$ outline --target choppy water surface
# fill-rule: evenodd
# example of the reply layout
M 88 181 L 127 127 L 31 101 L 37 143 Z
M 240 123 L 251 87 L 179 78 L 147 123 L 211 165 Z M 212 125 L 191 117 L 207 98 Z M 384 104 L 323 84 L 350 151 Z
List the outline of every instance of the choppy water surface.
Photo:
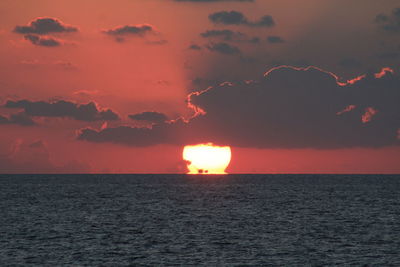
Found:
M 400 176 L 364 175 L 237 175 L 213 176 L 156 175 L 0 175 L 0 266 L 25 265 L 56 266 L 60 265 L 117 266 L 191 265 L 220 266 L 400 266 Z

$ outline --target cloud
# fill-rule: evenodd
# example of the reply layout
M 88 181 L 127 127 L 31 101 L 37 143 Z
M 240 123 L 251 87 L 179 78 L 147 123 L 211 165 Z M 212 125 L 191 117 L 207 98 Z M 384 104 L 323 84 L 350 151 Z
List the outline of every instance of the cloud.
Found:
M 153 123 L 162 123 L 168 120 L 168 118 L 165 114 L 157 112 L 143 112 L 136 114 L 128 115 L 129 118 L 133 120 L 142 121 Z
M 147 24 L 139 24 L 137 25 L 132 25 L 118 26 L 112 29 L 101 31 L 105 34 L 114 37 L 117 42 L 121 42 L 121 43 L 125 41 L 127 37 L 138 37 L 143 38 L 148 35 L 151 34 L 155 35 L 159 33 L 155 30 L 154 26 Z M 168 43 L 168 41 L 163 39 L 159 40 L 151 40 L 147 42 L 148 44 L 163 45 L 167 43 Z
M 24 100 L 14 101 L 8 100 L 5 105 L 6 108 L 14 108 L 23 109 L 25 114 L 29 116 L 50 117 L 66 117 L 81 121 L 96 121 L 103 120 L 108 121 L 117 120 L 120 118 L 116 113 L 109 109 L 99 109 L 94 102 L 90 102 L 86 104 L 78 104 L 66 101 L 47 102 L 41 101 L 33 102 L 28 100 Z
M 393 8 L 392 13 L 388 15 L 384 14 L 378 14 L 375 18 L 375 22 L 382 30 L 393 33 L 400 33 L 400 8 Z
M 143 24 L 139 25 L 132 25 L 118 26 L 112 29 L 107 30 L 103 30 L 103 33 L 108 35 L 115 36 L 130 36 L 128 35 L 142 37 L 147 34 L 150 33 L 155 32 L 154 27 L 150 25 L 146 24 Z
M 46 47 L 58 47 L 65 43 L 63 40 L 49 36 L 39 36 L 42 35 L 58 33 L 68 33 L 77 32 L 79 28 L 69 25 L 65 24 L 59 20 L 55 18 L 43 17 L 39 17 L 29 23 L 28 26 L 16 26 L 13 31 L 20 34 L 24 34 L 24 38 L 29 41 L 34 45 Z
M 207 44 L 207 49 L 213 52 L 215 52 L 226 55 L 234 55 L 241 54 L 241 53 L 240 49 L 227 43 L 221 42 L 217 43 L 212 43 L 208 45 Z
M 282 66 L 269 70 L 259 81 L 246 81 L 238 83 L 226 83 L 198 92 L 191 93 L 188 97 L 188 105 L 197 114 L 187 121 L 180 119 L 166 123 L 155 124 L 152 128 L 139 128 L 124 126 L 103 129 L 99 131 L 87 128 L 82 130 L 77 139 L 93 142 L 110 142 L 136 146 L 148 146 L 158 144 L 185 144 L 211 142 L 241 147 L 270 148 L 300 148 L 331 149 L 357 147 L 378 147 L 398 145 L 400 141 L 397 137 L 399 123 L 400 77 L 388 68 L 377 74 L 370 73 L 349 81 L 342 81 L 332 73 L 314 67 L 300 68 Z
M 189 46 L 188 49 L 195 50 L 201 50 L 202 49 L 201 46 L 200 46 L 196 44 L 193 44 Z
M 371 121 L 373 117 L 377 114 L 378 111 L 375 109 L 371 107 L 367 107 L 365 110 L 365 113 L 362 115 L 361 120 L 363 123 L 367 123 Z
M 7 117 L 0 115 L 0 125 L 9 124 L 15 124 L 23 126 L 32 126 L 37 124 L 33 121 L 33 119 L 23 112 L 19 112 L 21 113 L 12 114 L 8 117 Z
M 228 29 L 224 29 L 222 30 L 208 30 L 202 33 L 200 33 L 200 36 L 204 38 L 209 38 L 220 39 L 224 41 L 231 42 L 240 42 L 259 43 L 260 41 L 259 37 L 254 37 L 250 38 L 245 34 L 241 32 L 237 31 L 236 32 Z
M 55 18 L 45 17 L 39 17 L 32 21 L 26 26 L 17 26 L 13 29 L 15 33 L 24 34 L 38 34 L 40 35 L 52 33 L 66 33 L 77 32 L 79 28 L 69 25 L 65 24 L 59 20 Z
M 242 24 L 246 25 L 248 22 L 246 18 L 241 12 L 233 11 L 221 11 L 209 15 L 209 19 L 214 23 L 218 24 L 224 24 L 229 25 L 233 24 L 237 25 Z
M 262 17 L 257 21 L 253 23 L 250 23 L 250 26 L 261 27 L 270 27 L 275 26 L 275 23 L 271 15 L 266 15 Z
M 51 47 L 56 47 L 61 45 L 62 43 L 62 42 L 54 38 L 50 37 L 42 37 L 38 35 L 30 34 L 28 34 L 24 36 L 25 39 L 30 41 L 32 44 L 40 46 Z
M 209 15 L 209 20 L 214 23 L 216 24 L 233 25 L 242 25 L 254 27 L 271 27 L 275 25 L 275 23 L 271 15 L 266 15 L 262 17 L 257 21 L 252 22 L 247 19 L 241 12 L 235 11 L 231 10 L 233 11 L 221 11 L 213 13 Z
M 284 43 L 286 41 L 279 36 L 268 36 L 267 39 L 268 42 L 271 43 L 276 44 L 280 43 Z
M 230 40 L 242 38 L 244 36 L 245 36 L 244 34 L 240 32 L 236 32 L 226 29 L 222 30 L 208 30 L 200 34 L 203 38 L 216 37 L 218 37 L 223 39 L 226 41 L 230 41 Z
M 125 126 L 121 126 L 114 128 L 106 128 L 99 131 L 89 128 L 82 129 L 78 137 L 78 140 L 82 140 L 99 143 L 105 142 L 109 142 L 122 144 L 126 144 L 139 147 L 144 147 L 164 143 L 174 144 L 179 142 L 179 124 L 180 120 L 172 124 L 166 123 L 162 123 L 153 125 L 152 128 L 141 128 Z

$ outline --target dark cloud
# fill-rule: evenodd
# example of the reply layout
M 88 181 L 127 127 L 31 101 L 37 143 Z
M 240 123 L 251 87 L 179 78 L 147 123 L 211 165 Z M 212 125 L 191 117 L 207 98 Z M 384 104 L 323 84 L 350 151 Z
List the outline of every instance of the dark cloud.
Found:
M 338 82 L 337 77 L 330 73 L 316 68 L 297 69 L 289 67 L 282 67 L 271 70 L 261 81 L 237 84 L 225 84 L 206 91 L 200 94 L 192 94 L 191 103 L 205 111 L 206 115 L 197 119 L 202 124 L 209 118 L 207 123 L 221 132 L 220 141 L 224 141 L 223 133 L 228 133 L 225 139 L 232 143 L 248 146 L 258 147 L 299 148 L 311 147 L 318 148 L 331 148 L 361 146 L 380 146 L 396 144 L 396 131 L 400 126 L 398 119 L 400 114 L 400 108 L 397 103 L 400 99 L 400 92 L 397 88 L 400 84 L 399 76 L 387 71 L 382 76 L 370 74 L 361 79 L 345 83 Z M 371 109 L 376 110 L 375 116 L 367 123 L 363 123 L 362 117 L 365 112 Z M 355 105 L 355 109 L 340 116 L 335 113 L 350 105 Z
M 182 124 L 182 121 L 178 121 L 170 124 L 168 123 L 155 124 L 152 128 L 141 128 L 125 126 L 121 126 L 114 128 L 106 128 L 100 131 L 88 128 L 82 129 L 78 137 L 78 140 L 82 140 L 99 143 L 105 142 L 109 142 L 122 144 L 126 144 L 139 147 L 144 147 L 164 143 L 179 143 L 179 129 Z
M 173 122 L 156 124 L 151 129 L 127 127 L 108 128 L 98 131 L 90 129 L 82 129 L 78 139 L 94 142 L 111 142 L 137 146 L 146 146 L 165 143 L 182 145 L 191 143 L 210 142 L 245 147 L 268 148 L 304 148 L 331 149 L 355 147 L 380 147 L 400 144 L 397 135 L 399 127 L 400 103 L 400 77 L 387 68 L 378 74 L 371 73 L 347 82 L 341 81 L 333 74 L 314 67 L 298 68 L 283 66 L 270 70 L 260 81 L 248 81 L 234 84 L 226 83 L 189 95 L 189 105 L 198 114 L 186 122 L 180 119 Z
M 200 36 L 204 38 L 215 39 L 219 39 L 226 42 L 246 42 L 255 44 L 260 42 L 260 38 L 256 37 L 252 37 L 252 38 L 249 37 L 244 33 L 237 31 L 233 31 L 228 29 L 224 29 L 222 30 L 208 30 L 202 33 L 200 33 Z
M 79 28 L 69 25 L 65 24 L 59 20 L 55 18 L 50 18 L 46 17 L 48 18 L 37 18 L 29 23 L 28 26 L 16 26 L 14 30 L 14 32 L 22 34 L 38 34 L 43 35 L 41 34 L 58 33 L 62 33 L 77 32 Z
M 286 41 L 279 36 L 268 36 L 267 39 L 268 42 L 271 43 L 275 44 L 279 43 L 283 43 Z
M 85 104 L 78 104 L 66 101 L 47 102 L 41 101 L 34 102 L 27 100 L 14 101 L 8 100 L 5 105 L 6 108 L 14 108 L 23 109 L 25 114 L 29 116 L 52 117 L 66 117 L 82 121 L 96 121 L 103 120 L 108 121 L 117 120 L 120 118 L 116 113 L 109 109 L 102 110 L 98 108 L 96 104 L 92 102 Z
M 125 41 L 127 37 L 138 37 L 143 38 L 148 35 L 150 34 L 157 35 L 157 32 L 153 26 L 148 24 L 139 24 L 137 25 L 132 25 L 118 26 L 112 29 L 102 31 L 103 33 L 114 37 L 116 41 L 121 43 Z M 167 43 L 168 43 L 168 41 L 163 39 L 161 40 L 149 40 L 148 39 L 147 44 L 154 45 L 163 45 Z
M 168 118 L 165 114 L 157 112 L 143 112 L 136 114 L 128 115 L 129 118 L 133 120 L 150 122 L 151 123 L 162 123 L 168 120 Z
M 375 18 L 375 23 L 377 23 L 381 29 L 382 29 L 388 32 L 396 33 L 400 33 L 400 8 L 396 8 L 394 9 L 393 9 L 391 14 L 388 15 L 384 14 L 378 14 Z
M 247 19 L 241 12 L 235 11 L 231 10 L 233 11 L 220 11 L 209 15 L 209 20 L 216 24 L 233 25 L 242 25 L 254 27 L 271 27 L 275 25 L 275 23 L 273 19 L 270 15 L 266 15 L 262 17 L 257 21 L 252 22 Z
M 202 49 L 201 46 L 200 46 L 196 44 L 193 44 L 189 46 L 189 49 L 194 50 L 201 50 Z
M 214 23 L 225 24 L 229 25 L 232 24 L 236 25 L 243 24 L 248 24 L 248 20 L 247 19 L 241 12 L 233 11 L 221 11 L 209 15 L 209 19 Z
M 50 37 L 42 37 L 38 35 L 30 34 L 28 34 L 24 36 L 25 39 L 30 41 L 32 44 L 40 46 L 51 47 L 56 47 L 61 45 L 61 42 L 58 40 L 54 38 Z
M 207 44 L 207 49 L 209 49 L 211 51 L 226 55 L 236 55 L 241 54 L 241 53 L 240 49 L 227 43 L 221 42 L 217 43 L 212 43 L 208 45 Z
M 33 119 L 23 112 L 19 112 L 21 113 L 12 114 L 8 117 L 7 117 L 0 115 L 0 125 L 9 124 L 15 124 L 23 126 L 32 126 L 36 124 L 33 120 Z
M 109 30 L 104 30 L 103 33 L 113 36 L 130 36 L 128 35 L 134 36 L 138 36 L 142 37 L 147 34 L 150 33 L 155 32 L 154 27 L 150 25 L 146 24 L 141 24 L 143 25 L 131 25 L 119 26 Z
M 225 41 L 229 41 L 233 39 L 239 39 L 246 35 L 240 32 L 236 32 L 226 29 L 223 30 L 208 30 L 200 34 L 200 36 L 202 36 L 204 38 L 216 37 L 224 39 Z
M 257 21 L 253 23 L 252 21 L 250 24 L 250 26 L 263 27 L 271 27 L 275 25 L 275 23 L 271 15 L 266 15 L 262 17 Z

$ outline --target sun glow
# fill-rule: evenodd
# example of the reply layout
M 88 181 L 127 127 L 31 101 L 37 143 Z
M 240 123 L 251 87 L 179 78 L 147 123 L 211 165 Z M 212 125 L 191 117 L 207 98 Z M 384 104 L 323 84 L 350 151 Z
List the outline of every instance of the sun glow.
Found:
M 229 146 L 217 146 L 210 143 L 205 144 L 189 145 L 184 147 L 183 152 L 183 159 L 187 161 L 187 166 L 189 170 L 189 174 L 226 174 L 225 170 L 228 166 L 230 162 L 231 158 L 231 150 Z

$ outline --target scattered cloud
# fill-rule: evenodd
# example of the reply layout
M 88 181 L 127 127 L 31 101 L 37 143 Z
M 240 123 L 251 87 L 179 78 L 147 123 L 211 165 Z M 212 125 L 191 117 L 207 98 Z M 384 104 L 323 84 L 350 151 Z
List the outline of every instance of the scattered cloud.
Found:
M 30 22 L 27 26 L 17 26 L 13 29 L 15 33 L 24 34 L 38 34 L 40 35 L 54 33 L 64 33 L 77 32 L 79 28 L 69 25 L 68 25 L 55 18 L 45 17 L 39 17 Z
M 207 49 L 213 52 L 215 52 L 226 55 L 236 55 L 241 54 L 241 52 L 239 48 L 235 46 L 233 46 L 227 43 L 223 42 L 218 42 L 220 43 L 212 43 L 208 45 L 207 44 Z
M 58 47 L 64 44 L 63 40 L 50 36 L 42 36 L 44 35 L 60 33 L 67 33 L 78 32 L 78 28 L 70 25 L 65 24 L 59 20 L 55 18 L 43 17 L 39 17 L 32 21 L 26 26 L 16 26 L 13 31 L 14 32 L 20 34 L 24 34 L 24 38 L 32 43 L 33 45 L 47 47 Z
M 208 30 L 202 33 L 200 33 L 200 36 L 204 38 L 215 39 L 219 39 L 226 42 L 241 42 L 258 43 L 260 42 L 260 38 L 256 37 L 249 37 L 244 33 L 237 31 L 233 31 L 228 29 L 224 29 L 222 30 Z
M 143 36 L 148 33 L 154 32 L 154 30 L 153 26 L 147 24 L 144 24 L 140 25 L 132 25 L 118 26 L 112 29 L 108 30 L 104 30 L 103 33 L 110 35 L 117 36 L 126 35 Z
M 93 101 L 86 104 L 78 104 L 71 102 L 61 100 L 54 102 L 47 102 L 41 101 L 33 102 L 29 100 L 24 100 L 14 101 L 10 100 L 3 106 L 7 108 L 12 108 L 23 109 L 24 113 L 29 116 L 48 117 L 65 117 L 81 121 L 97 121 L 102 120 L 109 121 L 118 120 L 119 116 L 115 112 L 110 109 L 99 109 L 97 105 Z
M 223 30 L 208 30 L 200 34 L 203 38 L 212 38 L 214 37 L 221 38 L 226 41 L 231 41 L 235 39 L 236 40 L 241 39 L 246 35 L 240 32 L 236 32 L 226 29 Z
M 235 11 L 231 10 L 233 11 L 221 11 L 213 13 L 209 15 L 209 20 L 214 23 L 216 24 L 233 25 L 241 25 L 255 27 L 270 27 L 275 26 L 275 23 L 271 15 L 266 15 L 262 17 L 258 20 L 253 22 L 248 20 L 241 12 Z
M 156 30 L 154 26 L 147 24 L 140 24 L 136 25 L 130 25 L 118 26 L 112 29 L 104 30 L 102 32 L 107 35 L 114 37 L 117 42 L 123 42 L 129 37 L 138 37 L 143 38 L 150 34 L 153 35 L 157 35 L 159 34 Z M 148 40 L 146 44 L 161 45 L 168 43 L 168 41 L 163 39 L 159 40 Z
M 44 37 L 37 35 L 32 34 L 28 34 L 24 36 L 25 39 L 30 41 L 33 44 L 39 46 L 52 47 L 56 47 L 61 45 L 62 43 L 61 41 L 51 37 Z
M 201 46 L 200 46 L 196 44 L 193 44 L 189 46 L 188 49 L 193 50 L 201 50 L 202 49 Z

